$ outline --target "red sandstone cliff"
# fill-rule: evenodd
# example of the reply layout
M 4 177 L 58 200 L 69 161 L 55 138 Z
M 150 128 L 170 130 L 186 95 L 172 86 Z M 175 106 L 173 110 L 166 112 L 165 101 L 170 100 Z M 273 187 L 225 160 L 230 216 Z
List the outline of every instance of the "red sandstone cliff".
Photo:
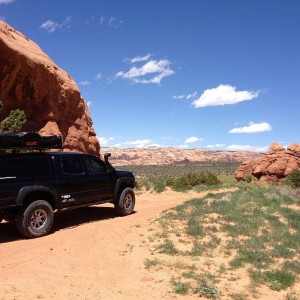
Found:
M 92 120 L 86 103 L 82 97 L 76 84 L 72 78 L 63 70 L 58 67 L 40 48 L 40 47 L 21 33 L 15 30 L 6 23 L 0 20 L 0 99 L 4 104 L 4 108 L 0 115 L 0 119 L 6 117 L 11 109 L 19 108 L 25 111 L 28 121 L 24 130 L 29 131 L 35 131 L 45 135 L 58 134 L 62 135 L 64 142 L 64 150 L 71 151 L 77 151 L 93 153 L 99 155 L 100 146 L 94 130 L 92 126 Z

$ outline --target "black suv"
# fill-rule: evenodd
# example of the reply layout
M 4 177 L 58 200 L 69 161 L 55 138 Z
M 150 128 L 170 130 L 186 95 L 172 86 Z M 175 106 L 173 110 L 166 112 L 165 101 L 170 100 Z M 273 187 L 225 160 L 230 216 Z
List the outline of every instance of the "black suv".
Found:
M 20 140 L 17 146 L 8 146 L 12 141 L 7 142 L 7 137 L 14 141 L 16 135 L 8 134 L 6 136 L 0 135 L 0 147 L 5 143 L 5 148 L 38 150 L 37 152 L 23 153 L 0 154 L 0 222 L 3 220 L 15 222 L 19 233 L 28 238 L 40 237 L 49 233 L 52 227 L 54 217 L 53 212 L 57 210 L 65 210 L 110 202 L 114 204 L 115 209 L 118 214 L 124 216 L 132 213 L 135 205 L 135 198 L 134 189 L 136 182 L 132 172 L 117 170 L 108 162 L 109 154 L 104 155 L 104 161 L 91 154 L 59 152 L 41 152 L 42 144 L 47 144 L 46 147 L 51 148 L 51 140 L 42 141 L 40 135 L 23 133 L 16 136 Z

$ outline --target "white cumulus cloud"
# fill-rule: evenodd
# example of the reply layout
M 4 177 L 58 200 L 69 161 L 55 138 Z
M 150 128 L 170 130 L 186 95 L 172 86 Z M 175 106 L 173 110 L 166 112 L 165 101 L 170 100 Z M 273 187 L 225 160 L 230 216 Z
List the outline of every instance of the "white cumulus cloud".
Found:
M 271 131 L 272 130 L 272 126 L 268 123 L 266 122 L 262 122 L 264 123 L 250 123 L 249 126 L 242 127 L 230 129 L 229 133 L 255 133 Z
M 171 63 L 168 59 L 154 60 L 149 60 L 152 55 L 148 54 L 143 57 L 137 57 L 130 60 L 130 62 L 142 62 L 143 64 L 139 66 L 133 66 L 127 71 L 119 71 L 115 76 L 115 78 L 119 78 L 126 79 L 130 80 L 135 83 L 148 84 L 152 83 L 155 84 L 160 84 L 162 79 L 176 73 L 171 69 Z
M 235 86 L 228 85 L 224 85 L 222 84 L 215 88 L 205 90 L 203 94 L 197 99 L 192 102 L 192 103 L 196 108 L 200 107 L 213 106 L 225 105 L 230 104 L 234 104 L 245 101 L 254 99 L 260 95 L 260 91 L 237 91 Z
M 268 150 L 268 146 L 261 147 L 246 145 L 230 145 L 226 147 L 226 150 L 233 151 L 247 151 L 262 152 L 266 152 Z
M 193 137 L 190 137 L 185 140 L 185 143 L 192 143 L 204 140 L 201 138 L 199 138 L 195 136 L 191 136 Z
M 119 148 L 123 145 L 120 143 L 116 143 L 118 144 L 115 144 L 111 147 Z
M 143 139 L 141 140 L 127 141 L 123 144 L 132 145 L 136 147 L 139 148 L 150 146 L 148 145 L 152 143 L 152 140 L 148 139 Z
M 188 148 L 188 145 L 186 144 L 182 144 L 184 145 L 179 145 L 178 148 L 182 148 L 183 149 Z
M 100 144 L 100 146 L 107 146 L 108 143 L 114 140 L 114 137 L 108 137 L 110 138 L 104 137 L 100 137 L 99 139 L 98 137 Z
M 207 148 L 220 148 L 225 147 L 225 144 L 217 144 L 213 145 L 207 145 Z

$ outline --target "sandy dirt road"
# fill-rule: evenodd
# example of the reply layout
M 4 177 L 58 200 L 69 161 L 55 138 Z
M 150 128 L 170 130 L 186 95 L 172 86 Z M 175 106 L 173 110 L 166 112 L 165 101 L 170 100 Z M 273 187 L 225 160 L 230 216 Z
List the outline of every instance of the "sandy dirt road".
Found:
M 170 292 L 169 278 L 157 278 L 149 275 L 144 265 L 145 259 L 150 258 L 151 252 L 144 239 L 144 233 L 148 230 L 151 220 L 159 216 L 162 211 L 195 197 L 203 197 L 206 193 L 198 194 L 194 192 L 178 193 L 169 191 L 159 194 L 146 192 L 137 194 L 136 212 L 126 217 L 117 217 L 112 205 L 98 206 L 56 214 L 53 232 L 48 236 L 33 240 L 20 239 L 13 225 L 1 222 L 0 227 L 0 299 L 129 299 L 173 299 L 178 297 Z

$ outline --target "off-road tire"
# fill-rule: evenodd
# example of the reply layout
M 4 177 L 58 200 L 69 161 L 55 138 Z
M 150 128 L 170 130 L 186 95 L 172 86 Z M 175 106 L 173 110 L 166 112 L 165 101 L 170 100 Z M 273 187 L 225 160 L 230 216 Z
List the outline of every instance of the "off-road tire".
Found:
M 53 210 L 51 205 L 47 202 L 43 200 L 38 200 L 33 202 L 27 206 L 21 209 L 17 217 L 16 224 L 18 232 L 23 236 L 29 238 L 37 238 L 48 234 L 52 228 L 54 215 L 53 214 Z
M 118 200 L 114 205 L 116 211 L 119 215 L 124 216 L 131 214 L 133 212 L 135 204 L 135 194 L 132 188 L 128 187 L 122 191 Z

